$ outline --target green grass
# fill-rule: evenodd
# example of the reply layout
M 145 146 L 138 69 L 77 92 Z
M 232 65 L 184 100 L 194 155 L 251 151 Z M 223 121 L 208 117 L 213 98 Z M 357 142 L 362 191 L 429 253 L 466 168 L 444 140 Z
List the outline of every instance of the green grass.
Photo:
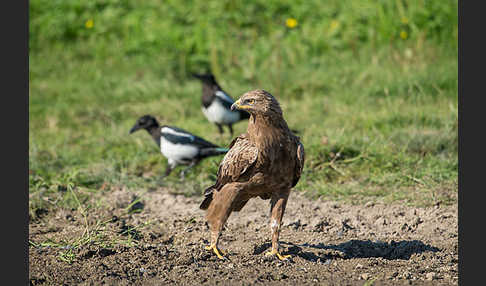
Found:
M 129 135 L 128 131 L 140 115 L 153 114 L 164 124 L 176 125 L 226 147 L 232 138 L 219 136 L 216 127 L 206 121 L 200 109 L 201 85 L 189 77 L 190 72 L 211 69 L 224 87 L 235 99 L 248 90 L 259 88 L 267 89 L 280 100 L 289 127 L 299 130 L 306 152 L 306 162 L 303 175 L 296 189 L 314 197 L 358 203 L 375 200 L 425 206 L 437 203 L 452 204 L 457 202 L 458 153 L 457 124 L 458 120 L 457 1 L 328 1 L 294 2 L 258 1 L 249 3 L 241 1 L 169 1 L 162 4 L 157 1 L 57 1 L 35 0 L 30 2 L 29 103 L 29 199 L 31 218 L 50 207 L 78 207 L 71 193 L 65 191 L 69 183 L 83 191 L 77 199 L 82 206 L 92 194 L 118 185 L 131 189 L 155 188 L 163 184 L 184 195 L 200 195 L 214 180 L 221 157 L 206 160 L 187 175 L 185 182 L 178 182 L 178 170 L 167 179 L 160 181 L 166 162 L 149 136 L 142 131 Z M 285 19 L 295 17 L 299 24 L 293 29 L 285 27 Z M 246 122 L 235 125 L 236 134 L 246 131 Z M 85 28 L 85 22 L 93 18 L 93 29 Z

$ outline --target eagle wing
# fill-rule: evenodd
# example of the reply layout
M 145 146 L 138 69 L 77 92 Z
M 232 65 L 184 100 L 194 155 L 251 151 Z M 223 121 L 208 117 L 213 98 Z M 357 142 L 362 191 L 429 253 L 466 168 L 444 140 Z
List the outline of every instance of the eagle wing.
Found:
M 223 159 L 220 165 L 218 172 L 218 177 L 215 185 L 223 185 L 229 182 L 239 181 L 238 180 L 243 174 L 251 168 L 256 161 L 258 154 L 258 150 L 256 146 L 250 141 L 246 133 L 239 136 L 232 141 L 230 145 L 230 149 Z
M 229 182 L 234 182 L 240 180 L 247 172 L 251 170 L 255 163 L 258 156 L 258 148 L 249 140 L 248 135 L 245 133 L 233 139 L 229 147 L 231 149 L 227 152 L 219 166 L 216 183 L 210 187 L 206 189 L 204 193 L 205 197 L 204 201 L 200 205 L 200 209 L 207 209 L 207 208 L 212 200 L 212 195 L 214 190 L 219 190 L 223 186 Z

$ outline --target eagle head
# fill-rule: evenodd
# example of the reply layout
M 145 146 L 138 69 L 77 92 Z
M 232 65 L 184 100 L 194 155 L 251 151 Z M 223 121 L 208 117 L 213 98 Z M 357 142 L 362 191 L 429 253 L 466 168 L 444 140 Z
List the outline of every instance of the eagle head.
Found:
M 231 107 L 231 110 L 235 110 L 235 109 L 247 111 L 249 113 L 255 115 L 259 114 L 260 115 L 268 116 L 277 115 L 282 115 L 282 111 L 278 102 L 275 97 L 268 92 L 264 90 L 255 90 L 244 93 Z

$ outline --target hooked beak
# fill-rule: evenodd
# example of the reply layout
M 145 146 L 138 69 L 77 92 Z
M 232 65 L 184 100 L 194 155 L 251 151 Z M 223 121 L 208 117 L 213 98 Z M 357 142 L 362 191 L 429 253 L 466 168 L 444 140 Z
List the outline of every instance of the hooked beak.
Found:
M 237 100 L 237 101 L 232 104 L 230 109 L 232 110 L 230 111 L 236 111 L 234 110 L 239 109 L 240 105 L 240 99 Z

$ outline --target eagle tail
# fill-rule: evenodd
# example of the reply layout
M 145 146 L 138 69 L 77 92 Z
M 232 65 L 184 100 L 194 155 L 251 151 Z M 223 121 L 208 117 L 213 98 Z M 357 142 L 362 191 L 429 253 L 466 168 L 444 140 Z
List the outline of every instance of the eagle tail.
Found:
M 200 205 L 200 209 L 204 210 L 208 209 L 208 208 L 211 203 L 213 199 L 213 192 L 216 188 L 217 190 L 217 184 L 216 184 L 209 187 L 204 191 L 204 195 L 205 197 L 203 201 Z
M 200 205 L 199 208 L 203 210 L 209 209 L 208 208 L 212 201 L 213 197 L 213 186 L 212 186 L 207 189 L 206 189 L 204 193 L 205 197 L 203 201 Z
M 206 157 L 219 155 L 227 153 L 230 150 L 227 148 L 223 148 L 218 147 L 214 148 L 208 148 L 202 149 L 200 153 L 202 155 L 200 156 Z
M 212 201 L 212 195 L 206 197 L 205 198 L 202 203 L 201 203 L 199 208 L 203 210 L 204 210 L 208 209 L 210 204 Z

